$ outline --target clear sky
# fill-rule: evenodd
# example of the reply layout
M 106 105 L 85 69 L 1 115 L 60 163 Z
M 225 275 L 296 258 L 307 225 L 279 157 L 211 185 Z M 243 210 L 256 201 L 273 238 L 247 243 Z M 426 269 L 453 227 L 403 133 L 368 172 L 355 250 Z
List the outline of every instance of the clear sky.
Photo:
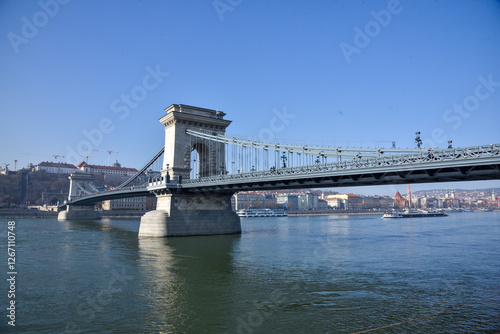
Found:
M 159 120 L 167 106 L 178 103 L 223 110 L 233 122 L 227 132 L 239 136 L 259 136 L 266 129 L 272 129 L 274 138 L 329 144 L 360 144 L 371 146 L 378 142 L 395 142 L 402 147 L 414 147 L 415 131 L 420 131 L 425 147 L 445 147 L 450 139 L 454 146 L 480 145 L 500 142 L 500 1 L 488 0 L 382 1 L 316 1 L 222 0 L 176 1 L 0 0 L 0 134 L 0 164 L 13 166 L 16 159 L 19 167 L 54 159 L 53 155 L 67 156 L 57 160 L 78 163 L 90 141 L 92 150 L 118 151 L 111 156 L 124 166 L 139 168 L 161 147 L 165 136 Z M 108 153 L 94 151 L 89 163 L 107 165 Z M 364 188 L 370 193 L 390 193 L 407 187 Z M 287 115 L 279 128 L 271 124 L 278 114 Z M 480 186 L 500 186 L 499 182 L 481 182 Z M 425 189 L 434 185 L 415 185 L 412 189 Z M 475 187 L 461 183 L 454 188 Z

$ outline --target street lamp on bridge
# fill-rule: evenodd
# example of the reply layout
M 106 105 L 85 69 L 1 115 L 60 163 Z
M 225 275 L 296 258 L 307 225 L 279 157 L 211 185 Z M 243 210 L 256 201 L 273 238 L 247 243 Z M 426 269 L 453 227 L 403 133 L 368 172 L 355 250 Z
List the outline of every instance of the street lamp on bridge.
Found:
M 282 168 L 286 168 L 286 162 L 287 158 L 284 151 L 283 154 L 280 158 L 283 160 L 283 164 Z
M 416 134 L 415 143 L 417 144 L 417 148 L 419 148 L 420 150 L 422 143 L 422 139 L 421 141 L 420 134 L 421 134 L 419 131 L 414 134 Z

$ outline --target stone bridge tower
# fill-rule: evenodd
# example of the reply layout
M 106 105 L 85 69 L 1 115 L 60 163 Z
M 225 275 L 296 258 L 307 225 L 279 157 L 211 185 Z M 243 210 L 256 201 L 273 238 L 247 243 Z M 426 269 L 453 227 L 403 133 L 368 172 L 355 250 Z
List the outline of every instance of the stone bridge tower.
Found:
M 202 192 L 191 191 L 180 188 L 166 188 L 154 191 L 157 198 L 157 205 L 156 210 L 146 213 L 141 219 L 139 236 L 155 237 L 201 235 L 230 234 L 241 233 L 240 218 L 232 211 L 231 202 L 232 193 Z M 167 172 L 173 183 L 190 178 L 191 166 L 191 154 L 193 150 L 197 150 L 199 162 L 197 174 L 202 177 L 216 175 L 225 169 L 225 144 L 197 138 L 186 133 L 187 129 L 212 134 L 224 134 L 226 127 L 232 122 L 224 119 L 225 113 L 213 110 L 177 104 L 164 109 L 168 113 L 159 120 L 165 126 L 165 147 L 162 173 L 163 179 L 167 180 Z
M 198 154 L 198 171 L 195 172 L 200 176 L 209 176 L 218 174 L 224 166 L 225 150 L 224 144 L 210 141 L 206 141 L 186 134 L 186 130 L 190 129 L 211 134 L 225 134 L 225 129 L 232 121 L 222 119 L 226 114 L 219 111 L 178 104 L 172 105 L 165 109 L 167 114 L 159 119 L 165 128 L 165 148 L 163 164 L 163 174 L 169 173 L 171 179 L 178 179 L 180 175 L 184 179 L 190 178 L 191 164 L 191 154 L 194 149 Z
M 78 199 L 81 197 L 98 192 L 93 185 L 94 175 L 83 173 L 76 173 L 71 173 L 69 177 L 70 181 L 70 187 L 68 201 L 73 201 Z M 102 218 L 100 212 L 94 210 L 94 204 L 90 205 L 66 205 L 66 210 L 58 212 L 58 220 L 94 220 Z

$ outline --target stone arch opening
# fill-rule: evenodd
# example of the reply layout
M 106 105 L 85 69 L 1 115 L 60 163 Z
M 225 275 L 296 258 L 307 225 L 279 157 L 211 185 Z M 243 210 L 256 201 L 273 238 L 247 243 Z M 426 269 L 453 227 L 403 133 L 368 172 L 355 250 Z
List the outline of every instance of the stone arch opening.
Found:
M 210 146 L 203 142 L 198 141 L 193 144 L 191 148 L 191 156 L 192 176 L 194 173 L 194 178 L 209 176 L 211 175 L 211 157 Z
M 192 147 L 190 154 L 190 177 L 191 179 L 195 179 L 200 177 L 199 172 L 199 155 L 197 151 L 193 148 Z

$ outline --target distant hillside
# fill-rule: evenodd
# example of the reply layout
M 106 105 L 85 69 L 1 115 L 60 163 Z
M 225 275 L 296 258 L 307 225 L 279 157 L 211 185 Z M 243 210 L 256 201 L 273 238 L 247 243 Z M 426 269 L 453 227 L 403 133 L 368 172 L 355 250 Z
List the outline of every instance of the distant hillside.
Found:
M 62 197 L 60 196 L 54 196 L 50 197 L 50 194 L 59 194 L 63 193 L 67 196 L 69 189 L 69 180 L 67 174 L 52 174 L 44 172 L 18 172 L 7 175 L 0 175 L 0 205 L 23 204 L 40 205 L 44 204 L 42 200 L 42 193 L 46 193 L 45 203 L 50 204 L 56 204 L 51 202 L 52 199 Z
M 13 203 L 16 204 L 20 203 L 21 199 L 21 173 L 17 173 L 13 174 L 6 175 L 0 174 L 0 205 L 9 205 Z
M 50 204 L 54 205 L 67 199 L 68 195 L 70 182 L 68 178 L 69 174 L 58 174 L 48 173 L 44 171 L 20 171 L 16 172 L 12 172 L 7 175 L 0 174 L 0 207 L 23 204 L 36 205 Z M 104 175 L 100 174 L 94 176 L 94 182 L 95 186 L 115 187 L 126 181 L 129 177 L 114 175 Z M 146 177 L 142 176 L 130 185 L 139 185 L 147 181 Z
M 458 194 L 479 194 L 477 193 L 491 194 L 493 190 L 494 190 L 496 194 L 500 194 L 500 188 L 495 188 L 473 189 L 462 189 L 456 188 L 458 189 L 454 189 L 455 193 Z M 418 196 L 422 196 L 426 194 L 429 195 L 445 194 L 447 190 L 450 194 L 453 189 L 447 188 L 449 189 L 434 189 L 424 190 L 412 191 L 412 194 Z

